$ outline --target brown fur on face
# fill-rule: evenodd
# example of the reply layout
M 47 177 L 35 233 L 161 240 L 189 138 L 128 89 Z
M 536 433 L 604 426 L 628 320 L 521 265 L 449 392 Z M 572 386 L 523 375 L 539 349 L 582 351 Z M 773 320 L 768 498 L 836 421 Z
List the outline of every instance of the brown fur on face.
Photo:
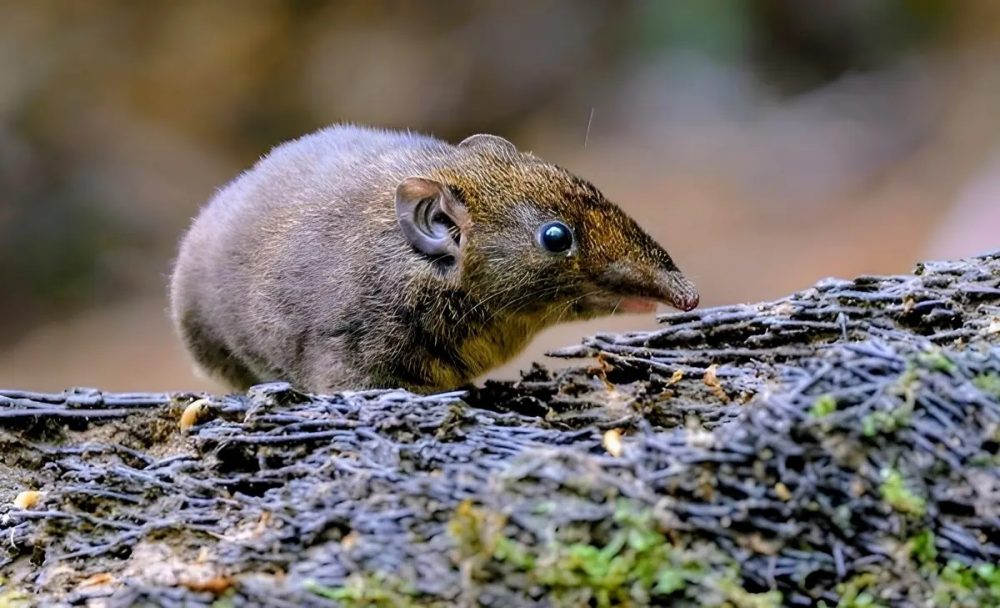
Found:
M 637 224 L 587 182 L 494 136 L 474 136 L 456 147 L 428 137 L 351 127 L 333 127 L 281 146 L 217 195 L 198 217 L 184 239 L 172 281 L 173 319 L 198 364 L 241 389 L 256 381 L 284 378 L 309 391 L 373 387 L 403 387 L 421 392 L 458 387 L 516 354 L 540 329 L 560 321 L 596 316 L 655 300 L 686 309 L 697 305 L 697 294 L 666 253 Z M 393 210 L 393 197 L 404 180 L 409 190 L 438 188 L 449 201 L 442 209 L 461 214 L 461 221 L 447 225 L 455 243 L 444 239 L 446 255 L 423 254 L 419 231 L 400 229 L 410 205 Z M 537 237 L 541 225 L 560 220 L 573 232 L 573 245 L 564 253 L 547 252 Z

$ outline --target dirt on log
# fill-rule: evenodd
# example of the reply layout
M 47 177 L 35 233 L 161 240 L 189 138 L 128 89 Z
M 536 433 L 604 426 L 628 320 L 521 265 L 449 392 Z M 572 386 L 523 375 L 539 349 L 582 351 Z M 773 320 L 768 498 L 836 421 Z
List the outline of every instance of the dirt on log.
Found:
M 921 264 L 912 275 L 825 281 L 779 301 L 664 315 L 658 331 L 596 336 L 555 355 L 590 359 L 558 372 L 535 366 L 518 382 L 489 382 L 482 388 L 428 397 L 397 391 L 365 391 L 326 396 L 302 394 L 283 384 L 258 385 L 245 395 L 110 394 L 82 388 L 55 395 L 0 390 L 0 605 L 217 606 L 596 606 L 666 604 L 681 606 L 997 606 L 1000 599 L 1000 252 L 972 259 Z

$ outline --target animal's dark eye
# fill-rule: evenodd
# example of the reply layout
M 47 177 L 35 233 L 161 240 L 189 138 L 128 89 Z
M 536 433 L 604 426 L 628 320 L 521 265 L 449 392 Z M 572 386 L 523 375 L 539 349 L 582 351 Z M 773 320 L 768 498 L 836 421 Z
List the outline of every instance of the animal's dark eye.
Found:
M 539 242 L 547 251 L 555 253 L 561 253 L 569 250 L 573 243 L 573 233 L 567 225 L 558 221 L 552 221 L 542 225 L 538 233 Z

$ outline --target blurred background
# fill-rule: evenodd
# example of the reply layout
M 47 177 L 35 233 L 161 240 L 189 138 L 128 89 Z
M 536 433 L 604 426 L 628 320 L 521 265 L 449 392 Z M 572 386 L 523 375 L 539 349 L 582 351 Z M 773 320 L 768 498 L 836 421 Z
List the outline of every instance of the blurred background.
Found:
M 273 145 L 339 120 L 423 131 L 454 141 L 476 132 L 495 132 L 588 178 L 647 227 L 700 287 L 704 305 L 773 299 L 827 276 L 907 272 L 920 259 L 965 256 L 1000 246 L 1000 2 L 937 0 L 816 0 L 582 1 L 298 2 L 217 0 L 172 2 L 0 0 L 0 387 L 46 390 L 82 385 L 112 390 L 219 389 L 194 375 L 167 319 L 166 283 L 177 241 L 201 204 Z M 653 317 L 626 317 L 558 327 L 542 335 L 522 357 L 492 376 L 511 377 L 544 352 L 601 329 L 652 328 Z

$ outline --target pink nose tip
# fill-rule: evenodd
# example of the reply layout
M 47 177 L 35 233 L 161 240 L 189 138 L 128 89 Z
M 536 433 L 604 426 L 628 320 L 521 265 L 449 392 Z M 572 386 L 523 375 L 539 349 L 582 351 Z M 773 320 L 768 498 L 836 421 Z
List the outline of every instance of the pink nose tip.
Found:
M 692 310 L 698 306 L 700 299 L 699 294 L 694 293 L 692 294 L 685 294 L 675 298 L 673 304 L 679 309 L 683 311 L 688 311 Z
M 692 282 L 678 271 L 670 271 L 661 275 L 660 282 L 661 293 L 665 296 L 664 300 L 671 305 L 683 311 L 689 311 L 697 307 L 700 299 L 698 291 Z

